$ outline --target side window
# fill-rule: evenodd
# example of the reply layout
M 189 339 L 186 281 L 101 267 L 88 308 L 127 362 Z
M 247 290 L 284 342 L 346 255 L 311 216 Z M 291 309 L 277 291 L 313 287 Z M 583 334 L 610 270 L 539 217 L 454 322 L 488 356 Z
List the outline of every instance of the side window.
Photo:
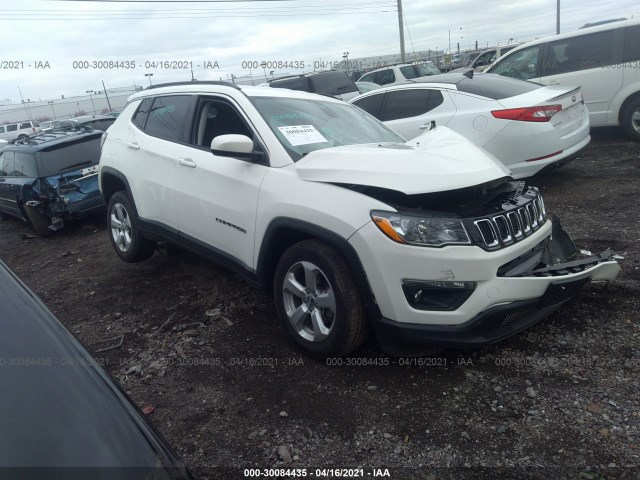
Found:
M 381 107 L 384 97 L 384 93 L 369 96 L 353 102 L 353 104 L 362 109 L 376 118 L 381 119 Z
M 624 41 L 623 58 L 623 62 L 626 62 L 640 60 L 640 25 L 626 27 L 624 31 Z
M 168 96 L 156 97 L 149 112 L 144 131 L 150 135 L 156 136 L 167 140 L 179 142 L 184 142 L 186 127 L 189 123 L 191 113 L 192 97 L 187 95 L 176 95 L 174 96 Z
M 13 132 L 17 131 L 18 127 L 18 125 L 16 124 L 10 124 L 6 126 L 7 132 Z
M 132 118 L 132 123 L 141 129 L 144 130 L 145 125 L 149 111 L 151 107 L 153 100 L 152 98 L 145 98 L 138 107 L 137 111 L 135 113 Z
M 4 173 L 4 176 L 12 176 L 11 174 L 14 170 L 14 152 L 4 152 L 3 157 L 3 164 L 2 169 Z
M 14 159 L 14 169 L 11 173 L 11 176 L 18 176 L 37 177 L 36 169 L 35 164 L 35 159 L 33 155 L 28 153 L 16 152 Z
M 382 121 L 386 121 L 418 116 L 428 111 L 429 90 L 423 89 L 414 89 L 410 90 L 398 91 L 389 92 L 383 115 Z
M 4 126 L 0 126 L 0 133 L 5 133 L 5 128 Z
M 374 74 L 372 73 L 364 75 L 360 78 L 359 82 L 374 82 Z
M 511 53 L 497 62 L 487 73 L 492 73 L 514 78 L 525 80 L 540 76 L 540 71 L 539 66 L 541 45 L 537 45 L 532 47 L 527 48 Z
M 442 92 L 435 90 L 431 90 L 429 96 L 427 106 L 427 112 L 430 111 L 443 104 L 444 100 Z
M 6 174 L 3 168 L 3 166 L 4 158 L 6 154 L 4 153 L 0 153 L 0 177 L 6 176 Z
M 221 101 L 209 100 L 205 100 L 200 103 L 198 118 L 196 125 L 195 139 L 192 143 L 201 147 L 210 148 L 211 142 L 217 136 L 228 134 L 238 134 L 253 138 L 253 133 L 247 125 L 238 111 L 231 104 Z
M 599 68 L 612 64 L 612 59 L 614 30 L 610 30 L 601 32 L 569 38 L 549 43 L 549 48 L 543 71 L 543 76 L 553 75 L 595 68 Z
M 492 50 L 485 52 L 475 61 L 474 66 L 476 67 L 489 65 L 490 64 L 495 60 L 496 52 L 495 50 Z
M 393 69 L 384 69 L 386 70 L 379 71 L 374 73 L 373 82 L 379 85 L 384 85 L 394 83 L 396 79 Z
M 19 128 L 22 129 L 28 129 L 32 128 L 31 124 L 28 122 L 23 122 L 25 123 L 20 123 Z

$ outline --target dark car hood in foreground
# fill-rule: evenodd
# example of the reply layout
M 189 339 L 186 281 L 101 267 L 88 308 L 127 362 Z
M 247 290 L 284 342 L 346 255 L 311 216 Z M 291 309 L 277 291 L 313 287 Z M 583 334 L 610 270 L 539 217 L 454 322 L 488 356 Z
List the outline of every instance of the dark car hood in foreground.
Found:
M 92 467 L 84 473 L 86 478 L 191 478 L 181 462 L 166 442 L 103 369 L 95 365 L 94 359 L 22 282 L 0 260 L 0 465 L 3 478 L 72 478 L 79 471 L 69 467 Z M 17 470 L 12 472 L 4 467 L 49 467 L 42 469 Z M 61 471 L 50 467 L 68 467 Z

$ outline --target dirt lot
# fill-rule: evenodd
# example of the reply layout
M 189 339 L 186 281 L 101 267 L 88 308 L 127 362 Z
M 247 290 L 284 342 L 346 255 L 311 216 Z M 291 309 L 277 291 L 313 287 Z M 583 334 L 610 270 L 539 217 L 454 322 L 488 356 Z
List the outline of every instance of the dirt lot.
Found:
M 445 352 L 437 356 L 408 360 L 384 356 L 373 341 L 338 367 L 302 357 L 282 336 L 270 298 L 233 274 L 191 254 L 157 254 L 145 263 L 133 265 L 122 263 L 112 251 L 103 219 L 73 224 L 49 238 L 23 238 L 29 232 L 26 226 L 13 218 L 0 222 L 0 255 L 121 383 L 137 404 L 156 408 L 149 416 L 199 478 L 243 478 L 243 468 L 306 468 L 314 477 L 316 468 L 363 467 L 365 478 L 374 473 L 371 467 L 388 468 L 391 478 L 505 478 L 525 471 L 533 478 L 640 478 L 640 231 L 638 199 L 640 195 L 640 145 L 627 141 L 616 129 L 595 131 L 593 141 L 583 157 L 549 175 L 529 181 L 543 188 L 546 208 L 559 216 L 579 247 L 596 253 L 609 246 L 623 257 L 619 280 L 605 291 L 591 286 L 541 324 L 517 337 L 477 353 Z M 123 334 L 123 346 L 100 352 L 114 343 Z

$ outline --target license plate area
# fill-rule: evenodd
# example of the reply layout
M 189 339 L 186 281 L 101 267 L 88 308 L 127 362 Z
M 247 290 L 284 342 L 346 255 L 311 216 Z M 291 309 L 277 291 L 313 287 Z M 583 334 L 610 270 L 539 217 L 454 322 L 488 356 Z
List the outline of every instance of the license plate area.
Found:
M 555 282 L 549 285 L 537 305 L 538 308 L 543 308 L 559 304 L 575 296 L 580 289 L 587 283 L 590 281 L 590 277 L 586 277 L 580 279 L 561 282 Z

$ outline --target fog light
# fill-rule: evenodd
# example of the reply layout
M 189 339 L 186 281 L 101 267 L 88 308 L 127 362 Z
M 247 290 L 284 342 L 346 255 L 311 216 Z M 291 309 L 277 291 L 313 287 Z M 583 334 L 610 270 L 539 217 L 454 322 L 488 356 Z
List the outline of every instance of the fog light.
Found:
M 439 281 L 413 280 L 405 279 L 402 283 L 402 287 L 408 302 L 413 308 L 421 310 L 446 311 L 453 311 L 460 307 L 471 295 L 476 287 L 476 282 L 450 281 Z

